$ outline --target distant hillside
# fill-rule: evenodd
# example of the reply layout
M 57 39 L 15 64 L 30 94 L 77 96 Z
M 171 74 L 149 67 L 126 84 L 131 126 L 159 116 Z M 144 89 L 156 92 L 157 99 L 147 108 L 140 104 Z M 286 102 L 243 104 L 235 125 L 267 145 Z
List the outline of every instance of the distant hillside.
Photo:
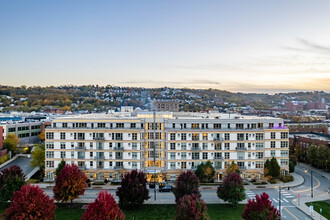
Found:
M 27 112 L 44 110 L 50 108 L 59 108 L 68 111 L 88 110 L 89 111 L 99 112 L 104 111 L 125 105 L 149 109 L 153 99 L 164 100 L 168 99 L 177 100 L 180 104 L 180 109 L 186 111 L 201 111 L 215 109 L 220 109 L 231 107 L 243 107 L 250 106 L 256 109 L 268 109 L 280 105 L 285 101 L 316 101 L 323 97 L 328 102 L 330 102 L 330 93 L 320 92 L 311 92 L 281 93 L 272 95 L 252 93 L 234 93 L 222 90 L 208 89 L 189 89 L 185 88 L 181 89 L 167 88 L 142 88 L 128 87 L 104 86 L 90 85 L 82 86 L 67 85 L 56 87 L 28 87 L 24 86 L 18 87 L 4 86 L 0 86 L 0 109 L 4 112 L 12 110 L 23 111 Z

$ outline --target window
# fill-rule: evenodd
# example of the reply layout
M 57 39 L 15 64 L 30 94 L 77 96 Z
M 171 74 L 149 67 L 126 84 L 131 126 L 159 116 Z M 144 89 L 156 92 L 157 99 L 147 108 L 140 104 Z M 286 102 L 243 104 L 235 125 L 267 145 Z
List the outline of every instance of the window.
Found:
M 270 144 L 271 148 L 275 148 L 276 146 L 276 142 L 275 141 L 271 141 Z
M 192 140 L 199 140 L 199 134 L 197 133 L 193 133 L 192 136 Z
M 242 133 L 238 133 L 237 136 L 237 140 L 239 141 L 243 141 L 244 139 L 244 134 Z
M 93 168 L 93 161 L 90 161 L 90 167 Z
M 137 159 L 137 152 L 132 152 L 132 159 Z
M 170 169 L 175 169 L 175 162 L 170 162 Z
M 66 133 L 62 132 L 60 134 L 60 139 L 65 140 L 65 134 Z
M 63 128 L 67 128 L 68 127 L 68 123 L 63 123 L 62 126 Z
M 264 143 L 256 143 L 256 150 L 263 150 L 264 148 Z
M 246 134 L 245 137 L 246 135 L 245 139 L 248 140 L 249 134 L 247 132 Z
M 54 151 L 46 151 L 46 158 L 54 158 Z
M 105 126 L 106 128 L 105 123 L 97 123 L 97 127 L 100 128 L 105 128 Z
M 52 132 L 46 132 L 46 139 L 54 139 L 54 133 Z
M 112 152 L 109 152 L 109 159 L 112 159 Z
M 199 160 L 199 153 L 194 152 L 196 153 L 192 153 L 192 159 L 195 160 Z
M 217 153 L 214 154 L 214 159 L 222 159 L 222 153 L 217 152 Z
M 225 133 L 224 138 L 225 136 L 225 140 L 230 140 L 230 134 L 229 133 Z
M 243 129 L 244 128 L 244 124 L 236 124 L 236 129 Z
M 221 129 L 221 124 L 217 123 L 215 124 L 213 124 L 214 129 Z
M 226 152 L 224 153 L 225 159 L 230 159 L 230 153 L 229 152 Z
M 191 126 L 192 129 L 199 129 L 199 124 L 197 123 L 193 123 Z
M 285 159 L 281 159 L 281 163 L 280 161 L 281 166 L 288 166 L 289 162 L 289 160 Z
M 60 154 L 61 158 L 64 159 L 65 157 L 65 151 L 61 151 Z
M 289 155 L 289 151 L 285 150 L 281 150 L 281 157 L 288 157 Z
M 274 123 L 269 123 L 269 127 L 272 128 L 274 127 Z
M 72 150 L 71 154 L 71 158 L 74 158 L 74 152 Z
M 256 140 L 263 140 L 264 138 L 264 134 L 262 133 L 256 133 Z
M 65 149 L 66 147 L 66 143 L 65 142 L 61 142 L 60 145 L 60 149 Z
M 258 123 L 258 128 L 263 128 L 263 123 Z
M 222 150 L 222 144 L 220 143 L 216 143 L 215 146 L 215 150 Z
M 175 143 L 170 143 L 170 150 L 175 150 L 176 146 L 175 148 Z
M 137 169 L 137 162 L 132 162 L 132 167 L 133 169 Z
M 170 140 L 175 140 L 175 133 L 171 133 L 170 136 Z
M 186 150 L 186 143 L 181 143 L 181 150 Z
M 203 159 L 208 159 L 208 153 L 207 152 L 203 152 Z
M 264 166 L 264 165 L 263 161 L 256 161 L 256 168 L 263 168 Z
M 46 142 L 46 149 L 54 149 L 54 143 L 52 142 Z
M 186 159 L 186 152 L 182 152 L 181 155 L 181 159 Z
M 46 161 L 46 167 L 49 168 L 54 168 L 54 161 Z
M 281 139 L 288 139 L 288 132 L 281 132 Z
M 286 141 L 281 141 L 281 148 L 288 148 L 288 143 L 290 142 Z
M 175 129 L 175 123 L 172 123 L 172 128 Z
M 276 133 L 275 132 L 271 132 L 271 139 L 276 139 Z
M 124 123 L 116 123 L 116 128 L 124 128 Z
M 264 153 L 262 152 L 256 152 L 256 159 L 263 159 L 264 157 Z
M 171 160 L 175 160 L 175 153 L 173 152 L 170 153 L 170 158 Z
M 187 134 L 186 133 L 182 133 L 181 136 L 181 140 L 187 140 Z
M 132 143 L 132 150 L 137 150 L 137 143 Z
M 208 134 L 207 133 L 203 133 L 202 138 L 202 140 L 208 140 Z
M 275 150 L 271 150 L 271 157 L 276 157 L 276 151 Z
M 132 128 L 136 128 L 136 123 L 131 123 L 130 126 Z
M 137 133 L 132 133 L 132 140 L 137 140 Z
M 202 145 L 202 149 L 205 150 L 209 149 L 208 148 L 208 143 L 203 143 Z
M 93 158 L 93 152 L 90 152 L 90 158 Z
M 230 143 L 225 143 L 224 146 L 224 150 L 230 150 Z
M 199 143 L 192 143 L 192 150 L 199 150 Z

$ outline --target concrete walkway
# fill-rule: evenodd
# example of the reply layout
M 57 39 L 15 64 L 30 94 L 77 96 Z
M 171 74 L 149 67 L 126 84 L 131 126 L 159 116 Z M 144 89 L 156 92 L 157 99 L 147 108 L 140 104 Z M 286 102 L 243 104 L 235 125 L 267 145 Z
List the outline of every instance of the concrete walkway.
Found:
M 305 197 L 300 198 L 300 201 L 296 199 L 292 202 L 295 206 L 306 214 L 310 216 L 314 219 L 321 220 L 319 219 L 326 220 L 326 218 L 322 216 L 314 210 L 312 215 L 311 216 L 310 208 L 304 203 L 309 202 L 320 201 L 329 200 L 330 200 L 330 195 L 327 193 L 323 193 L 325 194 L 320 195 L 315 198 Z

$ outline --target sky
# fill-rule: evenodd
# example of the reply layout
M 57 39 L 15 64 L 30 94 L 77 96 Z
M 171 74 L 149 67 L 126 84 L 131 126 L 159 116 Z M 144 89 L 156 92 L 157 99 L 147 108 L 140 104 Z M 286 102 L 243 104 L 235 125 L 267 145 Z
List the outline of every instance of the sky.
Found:
M 255 1 L 251 0 L 219 1 L 170 0 L 162 1 L 148 0 L 106 1 L 74 0 L 35 1 L 0 0 L 0 85 L 25 86 L 73 85 L 87 85 L 92 84 L 142 87 L 209 88 L 240 92 L 266 92 L 266 93 L 321 90 L 330 92 L 330 1 L 314 0 L 297 0 Z

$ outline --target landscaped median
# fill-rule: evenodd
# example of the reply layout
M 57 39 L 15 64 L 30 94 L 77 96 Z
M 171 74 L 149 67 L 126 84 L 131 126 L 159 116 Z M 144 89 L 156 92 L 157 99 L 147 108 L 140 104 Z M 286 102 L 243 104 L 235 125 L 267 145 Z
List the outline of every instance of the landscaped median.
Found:
M 328 201 L 319 201 L 309 202 L 305 203 L 308 207 L 313 206 L 313 210 L 317 212 L 327 219 L 330 219 L 330 200 L 326 200 Z
M 176 208 L 176 204 L 166 204 L 158 205 L 144 204 L 141 208 L 134 210 L 128 210 L 122 209 L 125 215 L 125 219 L 133 219 L 134 215 L 136 220 L 154 219 L 165 220 L 174 218 Z M 242 215 L 245 205 L 241 204 L 234 208 L 228 204 L 208 204 L 207 207 L 209 216 L 213 219 L 220 219 L 233 220 L 242 219 L 241 215 Z M 67 220 L 80 220 L 82 215 L 85 211 L 82 207 L 88 204 L 73 204 L 71 207 L 71 204 L 56 204 L 58 207 L 56 211 L 56 219 Z M 5 210 L 5 206 L 0 206 L 0 219 Z

